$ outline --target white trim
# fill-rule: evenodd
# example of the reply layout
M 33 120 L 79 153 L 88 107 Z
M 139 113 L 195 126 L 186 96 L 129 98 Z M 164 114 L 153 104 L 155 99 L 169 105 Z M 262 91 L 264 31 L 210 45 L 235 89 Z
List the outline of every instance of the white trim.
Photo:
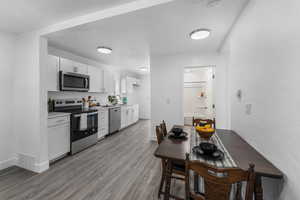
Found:
M 77 17 L 48 26 L 38 31 L 41 35 L 46 35 L 55 32 L 67 29 L 81 25 L 94 22 L 100 20 L 128 13 L 147 8 L 162 4 L 163 4 L 174 1 L 175 0 L 137 0 L 132 2 L 124 4 L 110 8 L 96 12 Z
M 14 166 L 17 164 L 17 159 L 18 161 L 17 157 L 15 157 L 2 161 L 0 161 L 0 170 L 2 170 L 9 167 Z
M 33 156 L 19 153 L 18 155 L 18 159 L 17 166 L 31 171 L 34 171 L 34 167 L 35 159 Z
M 49 168 L 49 161 L 46 161 L 41 163 L 37 163 L 33 166 L 35 166 L 34 171 L 34 172 L 39 173 L 41 173 L 47 171 Z
M 0 161 L 0 170 L 2 170 L 13 166 L 17 166 L 23 168 L 37 173 L 41 173 L 49 169 L 49 161 L 47 161 L 39 163 L 33 163 L 34 158 L 30 156 L 22 154 L 18 154 L 18 157 L 14 157 L 3 161 Z M 19 160 L 18 158 L 19 156 Z
M 22 154 L 18 154 L 18 159 L 17 166 L 37 173 L 41 173 L 49 169 L 49 161 L 45 161 L 40 163 L 36 163 L 36 158 L 30 155 Z

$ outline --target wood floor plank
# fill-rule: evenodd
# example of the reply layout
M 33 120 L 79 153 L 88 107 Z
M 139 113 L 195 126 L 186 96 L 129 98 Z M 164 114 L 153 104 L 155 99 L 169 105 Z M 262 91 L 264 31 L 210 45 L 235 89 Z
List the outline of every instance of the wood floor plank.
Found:
M 15 167 L 0 172 L 0 199 L 3 200 L 100 200 L 136 200 L 143 199 L 156 200 L 161 174 L 161 161 L 152 155 L 158 144 L 149 141 L 148 137 L 150 124 L 150 120 L 141 120 L 136 124 L 125 129 L 99 142 L 94 146 L 84 151 L 72 156 L 67 157 L 51 166 L 49 170 L 41 174 L 37 174 Z M 172 187 L 172 192 L 178 192 L 182 193 L 182 187 L 177 185 Z

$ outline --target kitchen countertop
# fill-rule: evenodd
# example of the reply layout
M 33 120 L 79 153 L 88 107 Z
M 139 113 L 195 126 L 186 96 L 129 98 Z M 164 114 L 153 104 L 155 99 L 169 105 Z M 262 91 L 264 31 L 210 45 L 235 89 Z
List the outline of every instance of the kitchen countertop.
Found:
M 57 112 L 49 112 L 48 115 L 48 120 L 50 118 L 61 117 L 65 116 L 69 116 L 71 113 Z
M 118 104 L 117 105 L 107 106 L 95 106 L 95 110 L 96 109 L 100 110 L 101 109 L 105 110 L 111 108 L 120 107 L 124 105 Z

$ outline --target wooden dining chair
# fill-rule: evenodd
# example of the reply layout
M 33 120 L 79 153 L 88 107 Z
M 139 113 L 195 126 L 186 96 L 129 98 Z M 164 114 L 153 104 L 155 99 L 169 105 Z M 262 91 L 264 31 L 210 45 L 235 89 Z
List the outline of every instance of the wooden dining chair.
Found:
M 164 136 L 167 136 L 167 130 L 165 121 L 163 120 L 161 124 L 160 123 L 160 127 L 162 131 Z
M 185 180 L 185 165 L 181 163 L 172 162 L 172 170 L 171 179 Z M 161 159 L 162 167 L 162 172 L 160 184 L 158 193 L 158 197 L 159 199 L 162 194 L 164 195 L 165 194 L 163 191 L 163 187 L 166 181 L 166 177 L 167 171 L 166 173 L 167 164 L 167 160 L 165 159 Z M 156 126 L 156 135 L 158 144 L 159 144 L 164 140 L 164 136 L 161 126 Z M 183 199 L 170 194 L 170 197 L 175 199 L 178 200 L 183 200 Z
M 193 124 L 192 124 L 193 126 L 202 125 L 202 126 L 205 125 L 211 125 L 212 128 L 216 128 L 216 125 L 215 118 L 211 119 L 207 119 L 197 118 L 193 117 Z
M 217 168 L 208 164 L 197 161 L 189 161 L 189 154 L 186 154 L 186 184 L 185 190 L 186 188 L 186 199 L 189 200 L 191 199 L 196 200 L 229 200 L 230 198 L 231 189 L 233 184 L 242 182 L 243 181 L 247 182 L 246 189 L 245 200 L 253 200 L 254 186 L 255 182 L 255 178 L 254 165 L 250 163 L 250 167 L 247 171 L 237 168 Z M 190 171 L 192 171 L 204 179 L 204 194 L 194 193 L 196 192 L 191 191 L 190 186 Z

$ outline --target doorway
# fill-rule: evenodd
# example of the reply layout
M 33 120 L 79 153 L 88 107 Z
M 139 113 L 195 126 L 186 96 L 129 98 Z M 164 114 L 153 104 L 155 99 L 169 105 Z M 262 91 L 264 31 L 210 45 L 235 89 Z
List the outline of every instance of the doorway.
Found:
M 184 97 L 183 101 L 184 119 L 184 125 L 192 125 L 192 120 L 194 116 L 196 118 L 211 119 L 215 118 L 215 107 L 213 91 L 214 87 L 215 75 L 215 66 L 200 66 L 196 67 L 184 67 Z

